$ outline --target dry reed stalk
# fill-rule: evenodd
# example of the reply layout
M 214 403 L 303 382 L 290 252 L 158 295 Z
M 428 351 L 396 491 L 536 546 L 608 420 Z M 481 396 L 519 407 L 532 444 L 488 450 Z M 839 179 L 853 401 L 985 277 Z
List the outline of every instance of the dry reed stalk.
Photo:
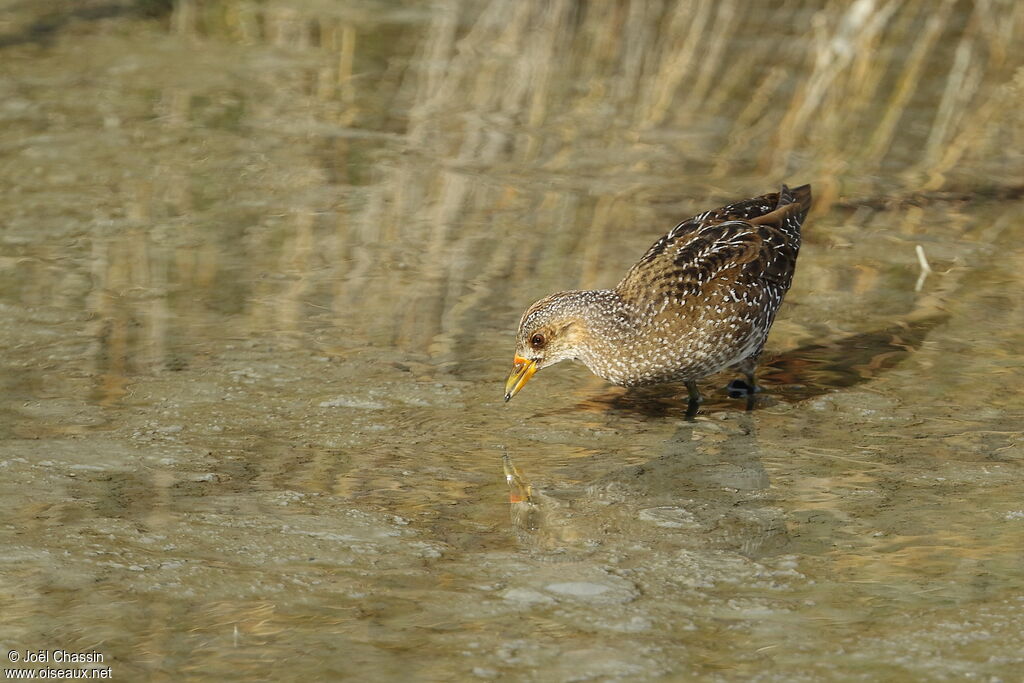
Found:
M 884 108 L 883 114 L 866 149 L 866 155 L 869 160 L 878 164 L 889 149 L 896 130 L 897 124 L 904 114 L 909 101 L 919 85 L 920 77 L 929 54 L 938 40 L 956 0 L 943 0 L 937 11 L 929 17 L 925 24 L 924 30 L 915 41 L 906 65 L 901 74 L 892 96 Z
M 410 68 L 398 70 L 394 109 L 405 110 L 404 129 L 385 149 L 384 163 L 370 162 L 373 180 L 340 209 L 335 246 L 344 257 L 344 283 L 330 282 L 340 323 L 350 302 L 386 310 L 401 306 L 398 323 L 378 316 L 367 324 L 411 347 L 459 338 L 473 307 L 486 299 L 489 277 L 466 272 L 466 262 L 481 262 L 523 278 L 522 265 L 504 258 L 507 236 L 491 216 L 509 187 L 546 189 L 546 198 L 528 206 L 530 193 L 512 194 L 508 210 L 530 217 L 518 234 L 544 236 L 546 249 L 523 255 L 537 275 L 589 282 L 608 265 L 609 225 L 642 225 L 636 201 L 622 199 L 640 185 L 650 194 L 680 193 L 680 183 L 696 184 L 686 193 L 708 192 L 707 178 L 722 179 L 721 192 L 799 175 L 817 182 L 819 211 L 843 189 L 869 187 L 876 175 L 891 179 L 903 169 L 930 175 L 929 188 L 947 187 L 948 171 L 977 151 L 1012 103 L 1006 86 L 1021 63 L 1022 10 L 1015 3 L 987 0 L 966 8 L 949 1 L 935 5 L 876 0 L 810 2 L 795 0 L 767 9 L 742 11 L 736 2 L 649 0 L 609 3 L 535 3 L 494 0 L 480 4 L 449 0 L 432 6 L 429 20 L 407 33 L 416 45 Z M 358 90 L 361 57 L 377 38 L 357 22 L 237 0 L 223 14 L 232 25 L 229 35 L 242 42 L 260 40 L 324 56 L 309 81 L 314 115 L 340 125 L 367 126 L 358 119 L 376 85 Z M 401 261 L 401 252 L 379 246 L 412 241 L 422 246 L 411 265 L 420 279 L 389 278 Z M 937 68 L 948 74 L 933 111 L 921 108 L 919 83 Z M 193 3 L 183 3 L 173 25 L 198 33 L 202 20 Z M 181 92 L 174 107 L 180 127 L 189 124 L 191 93 Z M 588 236 L 551 234 L 555 226 L 590 222 Z M 250 115 L 271 121 L 281 114 L 271 106 L 254 103 Z M 307 25 L 319 25 L 320 45 L 313 48 Z M 348 143 L 333 142 L 337 158 L 350 154 Z M 563 271 L 569 253 L 581 254 L 568 274 Z M 771 35 L 764 26 L 786 27 Z M 288 93 L 302 88 L 282 82 Z
M 648 126 L 659 125 L 664 122 L 666 115 L 675 102 L 681 87 L 695 70 L 694 65 L 715 3 L 710 0 L 696 0 L 696 3 L 677 3 L 668 23 L 668 35 L 661 39 L 662 43 L 657 51 L 664 56 L 660 61 L 656 72 L 645 86 L 645 103 L 640 110 L 644 112 L 643 123 Z M 674 37 L 681 34 L 681 39 Z
M 716 5 L 716 13 L 714 23 L 710 32 L 711 40 L 705 41 L 706 50 L 701 61 L 705 67 L 698 70 L 698 75 L 684 102 L 684 107 L 691 112 L 698 110 L 704 103 L 709 92 L 713 87 L 716 75 L 720 69 L 722 58 L 732 42 L 729 38 L 737 20 L 737 6 L 735 0 L 720 0 Z

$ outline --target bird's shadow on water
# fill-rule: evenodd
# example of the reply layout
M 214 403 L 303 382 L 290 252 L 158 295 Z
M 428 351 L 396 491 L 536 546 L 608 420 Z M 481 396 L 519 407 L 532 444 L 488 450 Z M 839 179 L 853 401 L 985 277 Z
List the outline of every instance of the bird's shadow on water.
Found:
M 944 314 L 936 314 L 913 320 L 901 321 L 886 328 L 838 338 L 796 348 L 764 359 L 757 373 L 762 391 L 754 398 L 753 410 L 779 402 L 795 403 L 868 382 L 904 361 L 920 348 L 931 331 L 949 317 Z M 577 403 L 571 410 L 582 409 L 597 412 L 618 412 L 657 418 L 688 415 L 688 395 L 681 385 L 669 384 L 628 390 L 612 389 Z M 732 378 L 727 371 L 716 376 L 717 386 L 705 380 L 701 388 L 706 400 L 699 406 L 702 413 L 726 410 L 744 410 L 748 402 L 744 399 L 729 398 L 724 384 Z

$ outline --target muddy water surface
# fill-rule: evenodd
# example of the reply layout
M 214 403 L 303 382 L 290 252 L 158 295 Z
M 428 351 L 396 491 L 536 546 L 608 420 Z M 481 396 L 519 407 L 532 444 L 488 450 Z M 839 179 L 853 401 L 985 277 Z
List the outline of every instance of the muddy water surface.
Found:
M 412 680 L 780 680 L 1015 679 L 1024 668 L 1024 389 L 1021 114 L 1024 14 L 1016 3 L 936 4 L 929 11 L 874 3 L 791 3 L 776 13 L 741 11 L 739 3 L 622 3 L 584 10 L 572 2 L 48 2 L 0 6 L 0 363 L 0 643 L 6 649 L 100 651 L 117 679 Z M 609 286 L 672 224 L 700 210 L 774 188 L 780 181 L 814 183 L 818 198 L 793 288 L 775 326 L 761 375 L 766 389 L 752 413 L 724 395 L 725 375 L 703 383 L 710 399 L 689 423 L 680 386 L 626 393 L 567 363 L 543 372 L 509 405 L 500 401 L 519 314 L 532 300 L 558 289 Z

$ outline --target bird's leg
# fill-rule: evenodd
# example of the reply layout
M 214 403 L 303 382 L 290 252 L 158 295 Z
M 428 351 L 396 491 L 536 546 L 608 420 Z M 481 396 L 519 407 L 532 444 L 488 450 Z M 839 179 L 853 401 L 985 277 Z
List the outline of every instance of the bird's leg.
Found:
M 685 417 L 688 420 L 692 420 L 697 413 L 699 405 L 703 400 L 695 381 L 691 380 L 685 382 L 685 384 L 689 394 L 689 400 Z
M 744 372 L 745 379 L 749 388 L 748 393 L 752 394 L 757 392 L 762 389 L 757 385 L 755 372 L 753 369 L 748 372 Z
M 751 356 L 736 364 L 736 368 L 742 372 L 746 381 L 745 383 L 738 380 L 734 380 L 727 386 L 727 390 L 732 398 L 739 398 L 745 396 L 751 400 L 755 393 L 760 391 L 760 387 L 757 386 L 755 373 L 757 365 L 757 356 Z

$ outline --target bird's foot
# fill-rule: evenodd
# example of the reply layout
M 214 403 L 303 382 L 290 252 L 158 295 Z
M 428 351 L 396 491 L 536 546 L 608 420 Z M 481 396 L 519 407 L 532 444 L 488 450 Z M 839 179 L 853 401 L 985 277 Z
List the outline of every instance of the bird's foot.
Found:
M 727 385 L 726 390 L 730 398 L 751 398 L 756 393 L 761 391 L 760 387 L 751 384 L 743 380 L 736 379 L 732 381 Z

